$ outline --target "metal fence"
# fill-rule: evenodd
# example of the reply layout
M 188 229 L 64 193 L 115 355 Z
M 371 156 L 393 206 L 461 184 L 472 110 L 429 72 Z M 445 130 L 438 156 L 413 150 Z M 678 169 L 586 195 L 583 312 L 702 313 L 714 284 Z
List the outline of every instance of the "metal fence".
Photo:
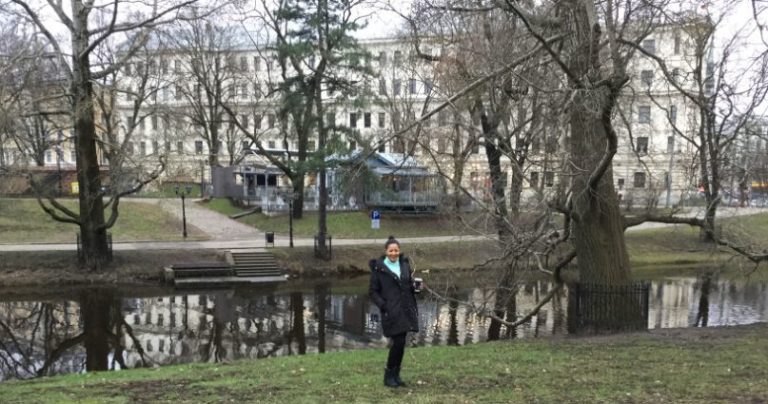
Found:
M 569 288 L 569 333 L 598 333 L 641 330 L 646 330 L 648 326 L 648 314 L 650 285 L 647 281 L 622 285 L 614 285 L 583 283 L 572 284 Z
M 82 246 L 81 237 L 80 233 L 76 233 L 77 255 L 79 261 L 84 261 L 84 252 Z M 107 233 L 108 260 L 112 262 L 113 256 L 113 246 L 112 237 L 111 233 Z

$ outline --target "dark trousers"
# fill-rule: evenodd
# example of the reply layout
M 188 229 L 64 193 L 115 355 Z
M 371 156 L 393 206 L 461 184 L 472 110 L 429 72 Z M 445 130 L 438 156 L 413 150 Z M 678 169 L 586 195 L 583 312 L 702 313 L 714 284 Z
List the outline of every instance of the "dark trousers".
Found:
M 387 365 L 387 369 L 399 368 L 401 365 L 405 347 L 407 333 L 402 333 L 391 337 L 392 344 L 391 344 L 388 356 Z

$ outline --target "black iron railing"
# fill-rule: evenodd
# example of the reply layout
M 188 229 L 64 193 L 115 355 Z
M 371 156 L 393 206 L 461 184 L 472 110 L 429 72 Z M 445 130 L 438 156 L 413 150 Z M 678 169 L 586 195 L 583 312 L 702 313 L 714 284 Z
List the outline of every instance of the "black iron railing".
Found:
M 630 284 L 614 285 L 585 283 L 577 283 L 569 286 L 569 332 L 573 333 L 614 332 L 643 330 L 647 329 L 648 323 L 649 291 L 651 285 L 647 282 L 640 282 Z

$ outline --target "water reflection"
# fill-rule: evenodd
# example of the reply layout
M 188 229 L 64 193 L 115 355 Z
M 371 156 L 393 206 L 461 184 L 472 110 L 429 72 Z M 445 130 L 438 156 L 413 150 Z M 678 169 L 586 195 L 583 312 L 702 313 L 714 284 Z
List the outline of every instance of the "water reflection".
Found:
M 0 380 L 96 370 L 118 369 L 192 362 L 206 362 L 323 352 L 386 346 L 387 341 L 380 332 L 380 314 L 369 302 L 364 284 L 350 292 L 335 292 L 330 283 L 320 283 L 308 289 L 284 291 L 253 289 L 221 290 L 200 292 L 162 291 L 150 297 L 120 290 L 90 289 L 64 297 L 0 302 Z M 461 300 L 492 309 L 498 318 L 512 321 L 528 312 L 551 287 L 547 282 L 508 286 L 498 290 L 450 288 L 448 294 L 453 300 L 446 302 L 424 299 L 419 302 L 422 331 L 411 340 L 414 345 L 459 345 L 500 338 L 527 338 L 566 333 L 568 296 L 565 288 L 528 323 L 515 329 L 504 326 L 501 322 L 473 314 L 466 306 L 456 303 Z M 651 283 L 649 319 L 649 328 L 728 325 L 768 320 L 768 302 L 767 285 L 723 280 L 710 275 L 699 278 L 670 279 Z

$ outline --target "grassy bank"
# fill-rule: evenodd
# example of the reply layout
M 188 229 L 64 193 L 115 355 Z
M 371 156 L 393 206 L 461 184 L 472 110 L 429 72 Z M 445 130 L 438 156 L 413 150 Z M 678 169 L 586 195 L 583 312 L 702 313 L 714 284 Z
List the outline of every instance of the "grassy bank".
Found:
M 0 243 L 75 243 L 75 234 L 80 230 L 75 225 L 55 221 L 42 210 L 35 199 L 21 198 L 2 198 L 0 202 Z M 148 240 L 159 241 L 182 240 L 181 230 L 182 224 L 180 220 L 155 205 L 122 200 L 120 204 L 118 221 L 110 231 L 113 235 L 113 241 L 137 241 Z M 193 226 L 187 226 L 190 239 L 206 239 L 205 234 Z M 73 199 L 61 200 L 63 205 L 75 212 L 79 211 L 77 201 Z
M 348 402 L 477 403 L 495 402 L 546 403 L 566 402 L 647 403 L 672 402 L 701 403 L 724 402 L 763 402 L 768 399 L 768 347 L 764 338 L 768 325 L 758 325 L 717 329 L 666 329 L 647 333 L 600 337 L 483 343 L 458 347 L 411 348 L 406 351 L 402 375 L 409 384 L 407 388 L 387 389 L 381 385 L 386 350 L 371 350 L 240 361 L 224 364 L 183 365 L 159 368 L 62 376 L 29 381 L 2 383 L 0 401 L 6 403 L 38 402 L 43 403 L 85 402 L 113 403 L 146 402 L 263 402 L 286 403 Z
M 312 247 L 284 248 L 270 249 L 282 267 L 293 273 L 307 275 L 368 273 L 367 260 L 383 255 L 383 245 L 338 246 L 333 246 L 333 260 L 327 261 L 316 259 Z M 403 245 L 403 251 L 410 257 L 413 267 L 418 270 L 449 270 L 470 268 L 500 253 L 500 248 L 495 244 L 490 242 L 468 241 L 459 243 L 452 242 L 434 243 L 412 243 Z
M 76 284 L 122 284 L 151 282 L 156 284 L 160 281 L 163 267 L 175 263 L 179 263 L 223 260 L 222 254 L 214 250 L 146 250 L 138 254 L 134 251 L 115 251 L 112 263 L 99 274 L 78 270 L 75 251 L 15 252 L 4 252 L 0 254 L 0 288 L 17 288 L 23 286 Z

